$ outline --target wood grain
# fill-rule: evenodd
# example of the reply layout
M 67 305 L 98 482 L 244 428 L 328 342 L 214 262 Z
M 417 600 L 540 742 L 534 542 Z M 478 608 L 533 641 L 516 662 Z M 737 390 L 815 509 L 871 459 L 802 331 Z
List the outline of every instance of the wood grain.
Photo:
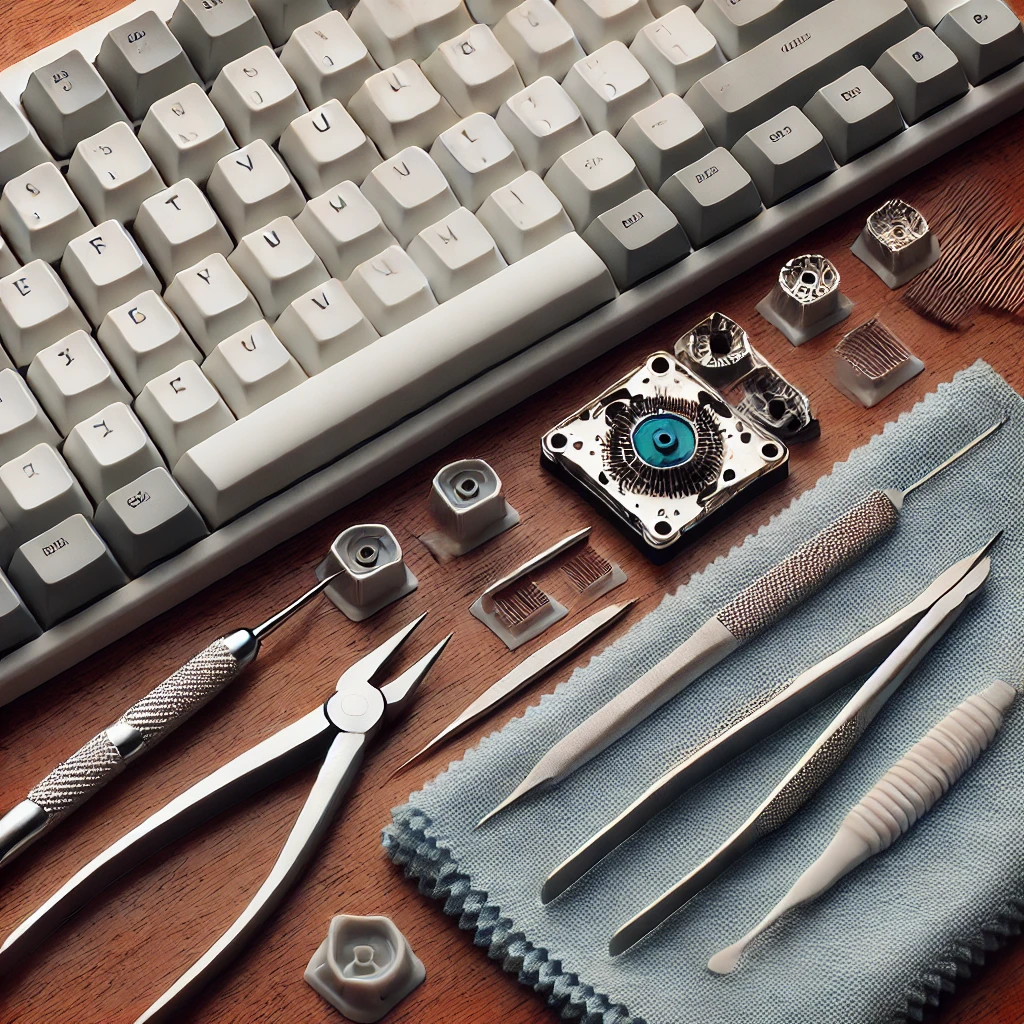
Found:
M 843 291 L 857 303 L 847 329 L 877 314 L 926 362 L 926 372 L 869 412 L 847 401 L 825 379 L 840 327 L 796 350 L 753 311 L 780 265 L 774 258 L 520 406 L 504 422 L 488 424 L 389 485 L 288 542 L 62 676 L 0 711 L 0 807 L 12 806 L 55 764 L 201 647 L 230 627 L 257 622 L 309 586 L 313 568 L 340 529 L 357 522 L 385 522 L 394 529 L 421 584 L 417 592 L 365 624 L 351 624 L 323 601 L 270 640 L 261 660 L 240 682 L 4 873 L 0 934 L 6 934 L 76 869 L 170 797 L 323 699 L 348 661 L 421 611 L 431 611 L 413 655 L 453 628 L 457 636 L 402 729 L 372 751 L 342 815 L 307 874 L 270 926 L 184 1020 L 234 1024 L 291 1020 L 330 1024 L 339 1018 L 302 980 L 302 971 L 335 912 L 382 913 L 395 919 L 427 966 L 427 981 L 389 1016 L 390 1023 L 478 1021 L 545 1024 L 554 1019 L 540 998 L 519 985 L 392 867 L 379 846 L 388 811 L 463 749 L 461 741 L 409 774 L 387 783 L 387 775 L 481 690 L 542 642 L 511 655 L 467 610 L 484 585 L 572 528 L 593 523 L 595 547 L 624 566 L 631 579 L 615 596 L 640 599 L 633 621 L 716 556 L 722 555 L 926 393 L 981 356 L 1020 390 L 1024 387 L 1024 345 L 1018 321 L 985 314 L 961 334 L 939 329 L 905 308 L 848 250 L 875 200 L 813 233 L 785 256 L 824 252 L 840 269 Z M 756 346 L 812 399 L 822 424 L 821 440 L 794 450 L 791 478 L 666 567 L 653 568 L 584 502 L 537 468 L 538 440 L 542 430 L 715 308 L 746 325 Z M 313 779 L 311 767 L 218 819 L 120 880 L 0 985 L 0 1019 L 28 1024 L 102 1024 L 132 1020 L 220 933 L 266 874 Z M 445 461 L 480 456 L 494 465 L 523 521 L 519 528 L 472 555 L 442 567 L 414 538 L 430 526 L 426 500 L 431 476 Z M 972 189 L 1001 188 L 1020 211 L 1024 200 L 1018 188 L 1024 119 L 1017 117 L 890 190 L 925 210 L 951 182 Z M 1 0 L 0 67 L 117 8 L 110 0 Z M 945 1024 L 1009 1024 L 1020 1020 L 1024 996 L 1024 944 L 1015 945 L 958 994 L 938 1017 Z M 567 668 L 465 738 L 468 745 L 522 710 L 568 673 Z

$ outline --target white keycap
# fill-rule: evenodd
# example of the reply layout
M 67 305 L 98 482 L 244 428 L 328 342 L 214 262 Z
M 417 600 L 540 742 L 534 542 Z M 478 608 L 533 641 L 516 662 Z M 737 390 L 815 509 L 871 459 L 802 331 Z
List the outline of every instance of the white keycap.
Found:
M 524 84 L 512 59 L 497 40 L 491 29 L 484 25 L 475 25 L 457 36 L 441 44 L 422 65 L 422 71 L 461 118 L 478 111 L 493 114 L 506 99 L 523 88 Z
M 133 395 L 138 395 L 148 380 L 188 359 L 201 361 L 202 356 L 177 319 L 160 296 L 149 290 L 109 312 L 98 329 L 97 338 L 101 348 Z
M 444 302 L 505 268 L 506 263 L 490 235 L 473 213 L 463 206 L 421 232 L 408 246 L 408 253 L 424 273 L 437 300 Z
M 281 62 L 298 86 L 307 105 L 313 108 L 333 98 L 347 104 L 365 79 L 380 70 L 364 44 L 339 11 L 332 11 L 294 30 L 281 53 Z
M 164 21 L 150 9 L 128 22 L 120 24 L 103 39 L 96 61 L 97 68 L 126 113 L 134 120 L 141 120 L 151 105 L 168 93 L 191 83 L 200 84 L 199 77 L 181 46 Z
M 118 120 L 129 120 L 92 64 L 88 62 L 79 50 L 71 50 L 58 59 L 31 72 L 21 99 L 27 115 L 50 151 L 57 157 L 70 156 L 78 142 Z
M 525 84 L 529 85 L 541 78 L 550 77 L 560 83 L 575 62 L 584 56 L 584 52 L 570 25 L 548 0 L 525 0 L 506 14 L 494 27 L 495 37 L 513 59 Z
M 350 25 L 365 43 L 378 65 L 385 67 L 410 59 L 420 61 L 424 59 L 443 41 L 453 37 L 470 26 L 472 20 L 462 0 L 360 0 L 350 16 Z
M 936 29 L 936 34 L 956 55 L 969 81 L 975 85 L 986 80 L 1024 58 L 1024 29 L 1016 15 L 1002 0 L 968 0 L 944 17 Z
M 907 124 L 912 125 L 937 109 L 966 93 L 969 87 L 965 75 L 951 49 L 928 28 L 921 28 L 910 36 L 888 49 L 872 67 L 872 72 L 893 95 Z
M 0 511 L 10 527 L 18 543 L 23 543 L 71 515 L 78 514 L 91 517 L 93 509 L 82 488 L 61 457 L 50 444 L 40 443 L 0 466 Z
M 232 423 L 234 417 L 216 389 L 194 361 L 187 361 L 149 381 L 136 400 L 135 412 L 161 451 L 167 463 L 172 469 L 187 450 Z
M 295 30 L 316 19 L 330 13 L 330 6 L 326 0 L 251 0 L 253 7 L 270 39 L 272 45 L 276 47 L 284 45 Z
M 233 247 L 228 233 L 198 186 L 191 180 L 185 179 L 147 199 L 142 205 L 133 228 L 133 234 L 154 267 L 165 282 L 169 283 L 176 273 L 216 251 L 228 255 Z
M 264 140 L 257 140 L 222 158 L 211 173 L 207 191 L 212 204 L 231 233 L 237 239 L 278 216 L 295 216 L 303 209 L 304 201 L 298 185 L 279 157 Z
M 429 147 L 436 136 L 456 122 L 457 118 L 449 103 L 434 88 L 414 61 L 407 60 L 367 78 L 350 102 L 349 112 L 386 158 L 411 145 Z
M 0 462 L 6 462 L 38 444 L 59 445 L 61 438 L 21 376 L 14 369 L 6 368 L 0 371 Z
M 163 460 L 139 421 L 126 404 L 120 402 L 108 405 L 75 426 L 66 439 L 63 450 L 64 458 L 95 504 L 99 503 L 109 494 L 151 469 L 163 466 Z
M 56 166 L 48 161 L 7 181 L 0 196 L 0 228 L 23 264 L 35 259 L 56 262 L 61 258 L 68 242 L 90 226 L 92 222 Z
M 591 53 L 613 41 L 619 41 L 628 46 L 642 27 L 655 19 L 646 0 L 556 0 L 557 8 L 569 22 L 586 51 Z
M 660 98 L 660 93 L 645 69 L 623 43 L 616 41 L 606 45 L 575 64 L 565 78 L 563 86 L 579 107 L 592 130 L 617 133 L 632 115 Z
M 131 396 L 92 337 L 83 331 L 77 331 L 38 353 L 28 368 L 27 380 L 51 420 L 63 436 L 67 436 L 75 425 L 112 402 L 131 402 Z
M 645 190 L 597 216 L 583 234 L 584 240 L 596 251 L 609 269 L 620 291 L 625 291 L 643 279 L 686 256 L 691 248 L 675 216 L 651 191 Z
M 223 256 L 217 252 L 176 275 L 164 294 L 165 301 L 204 353 L 208 354 L 225 338 L 261 318 L 262 314 L 255 299 Z
M 261 320 L 221 342 L 203 363 L 203 371 L 214 384 L 236 417 L 241 418 L 305 380 L 306 375 L 266 322 Z
M 229 263 L 257 300 L 266 319 L 276 319 L 293 300 L 311 288 L 328 280 L 329 275 L 324 265 L 290 218 L 281 216 L 264 227 L 243 237 L 229 259 Z
M 268 37 L 248 0 L 179 0 L 168 25 L 180 43 L 204 81 L 213 81 L 225 64 L 269 43 Z
M 357 265 L 378 254 L 397 242 L 395 237 L 386 226 L 377 210 L 352 181 L 345 181 L 331 191 L 308 202 L 302 212 L 296 219 L 296 225 L 333 276 L 342 280 L 348 277 Z
M 526 168 L 543 175 L 561 155 L 591 137 L 591 132 L 579 109 L 563 88 L 551 78 L 543 77 L 502 104 L 497 116 L 498 125 L 514 146 Z
M 98 326 L 109 310 L 148 289 L 160 290 L 160 283 L 154 271 L 132 238 L 118 221 L 107 220 L 74 239 L 68 244 L 61 266 L 62 275 L 81 308 L 94 326 Z
M 190 84 L 154 103 L 143 120 L 138 137 L 149 153 L 164 180 L 174 182 L 188 178 L 203 187 L 218 160 L 235 150 L 236 146 L 220 114 L 200 86 Z
M 486 114 L 476 112 L 438 136 L 429 153 L 449 181 L 461 204 L 474 212 L 492 192 L 521 175 L 524 169 L 518 155 L 493 118 Z
M 379 335 L 337 278 L 332 278 L 322 285 L 317 286 L 291 303 L 274 325 L 274 332 L 308 375 L 312 376 L 378 339 Z
M 469 11 L 474 20 L 480 23 L 493 26 L 510 11 L 519 5 L 519 0 L 466 0 Z
M 617 139 L 634 160 L 638 168 L 652 190 L 657 191 L 671 174 L 711 151 L 713 144 L 701 122 L 680 96 L 669 93 L 653 104 L 634 114 L 618 134 Z
M 4 95 L 0 93 L 0 188 L 12 178 L 52 158 L 34 130 L 20 111 Z
M 69 164 L 68 180 L 94 223 L 114 219 L 127 223 L 134 221 L 142 201 L 164 188 L 164 183 L 148 154 L 126 122 L 117 122 L 78 144 Z
M 689 7 L 678 7 L 669 14 L 646 26 L 639 32 L 630 47 L 630 51 L 644 67 L 662 93 L 684 94 L 692 84 L 724 62 L 725 58 L 714 35 L 697 17 Z
M 573 232 L 573 225 L 559 200 L 535 172 L 529 171 L 496 191 L 483 203 L 478 212 L 478 217 L 495 240 L 506 261 L 511 264 L 540 249 L 564 235 Z
M 378 333 L 384 335 L 421 316 L 438 304 L 424 274 L 406 252 L 398 246 L 392 246 L 379 255 L 358 266 L 346 283 L 346 289 Z
M 280 153 L 308 196 L 318 196 L 344 181 L 353 181 L 358 185 L 381 160 L 378 150 L 337 99 L 332 99 L 295 119 L 282 135 L 279 145 Z
M 0 334 L 5 348 L 18 367 L 25 367 L 42 348 L 79 329 L 89 330 L 89 325 L 81 311 L 54 270 L 45 262 L 36 260 L 0 280 Z
M 403 246 L 408 244 L 421 230 L 456 209 L 459 205 L 443 174 L 428 154 L 418 147 L 411 147 L 382 163 L 368 175 L 362 186 L 363 194 L 379 212 L 385 224 Z
M 545 177 L 545 182 L 559 199 L 577 230 L 582 233 L 597 216 L 644 190 L 645 184 L 633 160 L 613 136 L 606 132 L 602 132 L 560 157 Z
M 224 119 L 233 137 L 241 146 L 260 138 L 271 144 L 276 141 L 291 121 L 308 110 L 296 86 L 270 47 L 262 47 L 226 65 L 216 78 L 209 97 Z
M 689 240 L 695 247 L 703 245 L 758 214 L 762 207 L 758 192 L 749 174 L 727 149 L 719 148 L 670 176 L 659 191 L 658 196 L 679 220 Z

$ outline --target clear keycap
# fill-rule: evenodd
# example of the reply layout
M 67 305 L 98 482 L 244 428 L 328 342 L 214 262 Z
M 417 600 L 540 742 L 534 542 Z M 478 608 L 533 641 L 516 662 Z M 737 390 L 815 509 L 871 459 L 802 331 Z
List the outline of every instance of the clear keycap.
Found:
M 38 259 L 53 263 L 60 260 L 69 241 L 90 227 L 92 222 L 66 181 L 54 164 L 46 162 L 7 181 L 0 196 L 0 228 L 23 264 Z
M 201 361 L 201 354 L 162 298 L 153 291 L 147 291 L 109 312 L 98 329 L 97 338 L 101 348 L 123 381 L 134 395 L 138 395 L 149 380 L 189 359 Z
M 454 192 L 463 206 L 475 212 L 492 192 L 520 176 L 524 170 L 521 160 L 512 145 L 491 116 L 476 112 L 441 134 L 431 147 L 430 155 L 450 183 Z
M 135 403 L 135 412 L 161 451 L 168 465 L 172 470 L 183 454 L 190 448 L 234 422 L 234 417 L 216 389 L 194 361 L 185 361 L 177 367 L 158 376 L 146 384 Z
M 169 23 L 171 31 L 178 39 L 200 76 L 206 81 L 212 81 L 227 63 L 269 43 L 268 37 L 255 13 L 247 0 L 179 0 Z
M 292 302 L 274 325 L 274 332 L 306 373 L 311 376 L 318 373 L 378 339 L 379 335 L 337 278 L 332 278 L 322 285 L 318 285 Z
M 113 492 L 98 505 L 94 519 L 94 526 L 109 546 L 120 564 L 133 576 L 140 575 L 153 565 L 179 552 L 207 535 L 208 531 L 199 513 L 177 485 L 165 468 L 154 468 Z
M 1014 12 L 999 0 L 968 0 L 944 17 L 936 29 L 936 34 L 955 54 L 971 84 L 976 85 L 999 73 L 1024 58 L 1024 29 Z
M 586 51 L 590 53 L 611 42 L 618 41 L 628 46 L 642 27 L 652 21 L 654 17 L 646 0 L 556 0 L 556 6 L 569 22 Z
M 207 189 L 210 200 L 230 232 L 237 239 L 279 216 L 296 216 L 304 206 L 303 196 L 296 182 L 279 157 L 264 140 L 260 139 L 221 159 L 212 172 Z
M 333 276 L 345 280 L 359 264 L 382 252 L 397 241 L 383 221 L 379 212 L 352 181 L 345 181 L 334 189 L 308 202 L 302 212 L 296 219 L 296 225 Z
M 969 83 L 952 50 L 928 28 L 921 28 L 917 32 L 888 49 L 873 66 L 872 72 L 893 95 L 906 122 L 912 124 L 967 92 Z
M 227 261 L 257 300 L 266 318 L 275 320 L 293 300 L 316 285 L 326 282 L 330 276 L 322 262 L 291 219 L 281 216 L 264 227 L 243 237 Z
M 660 98 L 660 92 L 643 66 L 623 43 L 616 41 L 602 47 L 580 61 L 569 71 L 562 85 L 580 109 L 592 131 L 617 133 L 632 115 Z
M 493 115 L 506 99 L 524 87 L 523 81 L 511 57 L 496 39 L 491 29 L 484 25 L 475 25 L 442 44 L 423 62 L 422 71 L 461 118 L 478 111 Z
M 637 35 L 629 49 L 647 71 L 662 93 L 682 95 L 699 79 L 724 63 L 725 58 L 714 35 L 688 7 L 678 7 L 667 15 L 644 27 Z
M 363 194 L 379 212 L 384 222 L 401 244 L 406 245 L 423 229 L 457 208 L 459 204 L 443 174 L 428 154 L 418 147 L 410 147 L 393 158 L 382 163 L 368 175 L 362 186 Z
M 25 119 L 21 112 L 0 92 L 0 188 L 12 178 L 51 158 L 51 154 L 46 150 L 35 131 Z
M 22 104 L 42 140 L 55 156 L 68 157 L 79 142 L 118 120 L 129 120 L 96 70 L 77 49 L 31 73 L 22 97 Z
M 282 135 L 279 145 L 280 153 L 308 196 L 318 196 L 344 181 L 354 181 L 358 186 L 381 160 L 378 150 L 337 99 L 331 99 L 313 110 L 295 119 Z
M 61 266 L 61 273 L 80 306 L 93 325 L 98 326 L 107 312 L 136 295 L 149 289 L 160 290 L 160 281 L 133 239 L 119 222 L 109 219 L 72 240 L 67 246 Z
M 149 153 L 165 181 L 192 180 L 200 186 L 205 185 L 218 160 L 235 150 L 235 144 L 221 116 L 200 86 L 190 84 L 154 103 L 145 116 L 138 137 Z
M 107 406 L 75 426 L 66 439 L 63 450 L 64 458 L 95 504 L 100 503 L 106 496 L 152 468 L 163 466 L 163 461 L 155 446 L 130 408 L 126 404 L 118 402 Z
M 127 578 L 89 521 L 83 515 L 74 515 L 23 544 L 13 556 L 8 575 L 41 625 L 47 629 L 99 598 L 125 584 Z
M 50 444 L 39 443 L 0 466 L 0 512 L 10 527 L 17 543 L 23 543 L 69 516 L 76 514 L 91 516 L 93 509 L 81 486 L 61 457 Z
M 346 289 L 378 333 L 384 335 L 421 316 L 436 306 L 437 302 L 423 273 L 407 253 L 398 246 L 392 246 L 379 255 L 358 266 L 346 282 Z
M 572 66 L 585 54 L 570 25 L 548 0 L 526 0 L 503 16 L 494 28 L 495 37 L 513 59 L 525 84 L 529 85 L 544 77 L 549 77 L 560 83 Z
M 333 11 L 295 29 L 281 52 L 281 62 L 298 86 L 307 105 L 312 108 L 334 98 L 346 105 L 366 78 L 380 70 L 363 43 L 340 12 Z
M 408 60 L 422 61 L 441 43 L 470 27 L 472 20 L 462 0 L 360 0 L 350 16 L 350 25 L 365 43 L 378 65 L 386 67 Z
M 7 462 L 38 444 L 59 445 L 61 438 L 21 376 L 13 368 L 0 369 L 0 462 Z
M 37 353 L 28 369 L 27 380 L 51 420 L 65 437 L 76 424 L 114 402 L 130 403 L 131 397 L 93 338 L 84 331 L 77 331 Z
M 18 367 L 26 367 L 41 349 L 79 329 L 88 330 L 89 325 L 81 311 L 52 267 L 40 260 L 35 260 L 0 280 L 0 334 L 5 348 Z
M 216 253 L 176 275 L 164 294 L 165 301 L 204 353 L 209 354 L 221 341 L 262 317 L 259 305 L 222 254 Z
M 266 321 L 260 320 L 220 343 L 204 362 L 202 370 L 214 384 L 237 418 L 241 418 L 301 383 L 306 377 L 300 366 L 282 344 Z
M 618 141 L 634 160 L 649 186 L 656 191 L 673 173 L 711 151 L 714 145 L 700 121 L 679 95 L 669 94 L 633 115 L 617 136 Z
M 96 61 L 97 68 L 121 106 L 132 119 L 141 121 L 152 104 L 169 93 L 191 83 L 200 84 L 199 77 L 180 44 L 168 27 L 154 11 L 146 11 L 137 17 L 115 28 L 103 40 Z
M 226 65 L 217 77 L 210 92 L 210 98 L 224 119 L 233 137 L 242 146 L 260 138 L 269 143 L 275 143 L 290 123 L 308 110 L 296 86 L 271 48 L 264 46 Z
M 543 175 L 562 154 L 582 143 L 591 136 L 591 132 L 578 107 L 562 87 L 551 78 L 545 77 L 538 80 L 508 100 L 500 109 L 497 116 L 498 125 L 514 146 L 526 168 Z
M 372 139 L 383 156 L 389 157 L 410 146 L 429 147 L 436 136 L 456 122 L 457 118 L 449 103 L 439 94 L 414 61 L 407 60 L 367 78 L 350 102 L 349 111 L 366 134 Z
M 486 229 L 471 211 L 461 207 L 440 221 L 421 231 L 409 244 L 408 253 L 424 273 L 437 300 L 444 302 L 505 268 L 506 263 Z
M 188 178 L 157 193 L 142 203 L 132 233 L 163 280 L 168 284 L 179 271 L 216 252 L 228 255 L 234 248 L 226 229 L 197 185 Z
M 136 137 L 130 126 L 123 122 L 117 122 L 78 144 L 69 164 L 68 180 L 94 223 L 115 219 L 127 224 L 133 222 L 143 201 L 166 187 L 150 157 Z
M 528 171 L 507 185 L 496 190 L 479 208 L 478 217 L 494 239 L 506 261 L 511 264 L 540 249 L 564 235 L 573 232 L 573 225 L 559 200 L 535 172 Z
M 0 651 L 7 651 L 37 637 L 41 632 L 40 627 L 5 574 L 0 571 Z

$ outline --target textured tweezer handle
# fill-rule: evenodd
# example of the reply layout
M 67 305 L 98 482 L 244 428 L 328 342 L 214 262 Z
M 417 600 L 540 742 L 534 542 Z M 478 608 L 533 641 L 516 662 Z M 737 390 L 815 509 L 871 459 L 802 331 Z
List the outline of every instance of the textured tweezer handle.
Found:
M 963 774 L 989 745 L 1003 722 L 1003 713 L 1016 695 L 1009 683 L 997 682 L 983 692 L 973 695 L 952 711 L 889 770 L 868 794 L 844 818 L 843 827 L 852 829 L 868 846 L 872 855 L 884 850 L 912 827 Z
M 216 641 L 184 665 L 125 712 L 114 726 L 98 734 L 46 776 L 29 794 L 29 798 L 50 815 L 47 825 L 51 826 L 81 805 L 123 770 L 126 763 L 108 734 L 122 726 L 136 731 L 142 737 L 147 750 L 202 707 L 236 675 L 238 663 L 222 639 Z
M 753 637 L 778 620 L 793 607 L 811 596 L 840 571 L 854 563 L 896 526 L 899 512 L 886 493 L 875 491 L 745 589 L 718 613 L 717 618 L 739 641 Z

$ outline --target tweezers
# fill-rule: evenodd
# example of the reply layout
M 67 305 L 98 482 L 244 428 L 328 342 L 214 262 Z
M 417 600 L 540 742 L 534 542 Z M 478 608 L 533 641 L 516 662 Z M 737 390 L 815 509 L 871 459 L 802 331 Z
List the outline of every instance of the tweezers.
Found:
M 911 603 L 766 697 L 744 717 L 701 746 L 678 764 L 550 874 L 542 888 L 543 903 L 553 900 L 690 787 L 864 673 L 875 671 L 756 812 L 708 859 L 661 898 L 618 930 L 609 945 L 612 954 L 623 952 L 714 879 L 757 840 L 783 824 L 815 792 L 843 760 L 885 702 L 956 619 L 986 579 L 991 565 L 987 556 L 998 535 L 977 552 L 949 567 Z

